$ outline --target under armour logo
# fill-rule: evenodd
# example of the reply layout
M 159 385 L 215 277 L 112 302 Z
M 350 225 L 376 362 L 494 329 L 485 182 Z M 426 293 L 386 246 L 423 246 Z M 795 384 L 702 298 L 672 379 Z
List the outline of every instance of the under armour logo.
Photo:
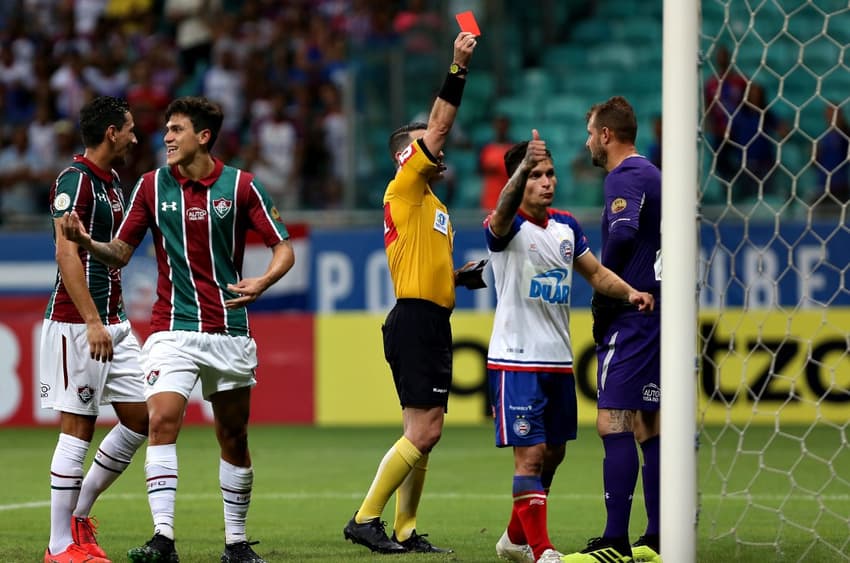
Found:
M 173 201 L 171 202 L 162 202 L 161 205 L 161 210 L 164 211 L 170 210 L 172 211 L 176 211 L 177 209 L 177 203 Z
M 103 202 L 107 202 L 109 201 L 107 196 L 105 193 L 101 192 L 100 192 L 96 194 L 97 199 Z

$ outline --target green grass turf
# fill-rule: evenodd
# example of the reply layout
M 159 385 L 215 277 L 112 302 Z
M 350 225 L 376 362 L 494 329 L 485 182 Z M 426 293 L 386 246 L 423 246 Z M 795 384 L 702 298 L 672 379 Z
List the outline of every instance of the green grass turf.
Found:
M 800 561 L 824 562 L 849 560 L 848 533 L 850 459 L 843 430 L 822 427 L 792 429 L 776 435 L 770 427 L 749 428 L 744 438 L 715 428 L 704 435 L 700 458 L 701 517 L 697 550 L 699 562 Z M 362 500 L 382 456 L 399 435 L 398 428 L 322 428 L 287 426 L 251 426 L 250 439 L 255 468 L 255 483 L 248 528 L 249 536 L 262 542 L 254 548 L 269 561 L 341 562 L 386 559 L 343 540 L 342 529 Z M 403 555 L 404 561 L 495 561 L 494 545 L 504 529 L 510 511 L 512 471 L 511 451 L 495 449 L 490 424 L 448 428 L 430 460 L 428 479 L 419 514 L 419 533 L 427 533 L 436 545 L 454 547 L 452 555 Z M 41 561 L 49 533 L 49 467 L 57 430 L 2 428 L 0 438 L 5 486 L 0 506 L 0 563 Z M 218 489 L 218 450 L 211 427 L 186 427 L 178 443 L 180 474 L 176 519 L 177 543 L 182 562 L 217 562 L 223 545 L 222 507 Z M 565 552 L 581 549 L 589 536 L 600 535 L 604 527 L 601 475 L 602 448 L 593 428 L 581 428 L 578 441 L 568 446 L 567 459 L 555 479 L 548 506 L 550 534 L 556 547 Z M 142 456 L 94 506 L 101 544 L 115 562 L 126 561 L 126 550 L 149 539 L 152 531 L 144 487 Z M 639 481 L 632 516 L 632 536 L 642 533 L 645 519 Z M 392 500 L 383 516 L 391 525 L 394 505 Z M 107 430 L 99 427 L 95 444 Z

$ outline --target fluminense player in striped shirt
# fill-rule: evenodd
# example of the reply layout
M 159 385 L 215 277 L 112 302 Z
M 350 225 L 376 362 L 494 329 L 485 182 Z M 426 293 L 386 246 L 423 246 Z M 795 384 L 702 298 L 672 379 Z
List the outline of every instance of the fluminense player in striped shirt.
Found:
M 118 176 L 112 167 L 123 162 L 136 143 L 133 117 L 125 100 L 106 96 L 95 98 L 81 108 L 79 123 L 85 151 L 60 173 L 50 191 L 50 210 L 54 220 L 55 254 L 58 269 L 55 286 L 48 303 L 41 333 L 39 370 L 42 407 L 59 411 L 61 429 L 50 467 L 51 503 L 50 537 L 44 563 L 101 563 L 110 561 L 97 543 L 89 513 L 95 500 L 128 466 L 133 455 L 145 440 L 148 426 L 139 345 L 133 334 L 123 306 L 120 270 L 94 260 L 89 252 L 64 236 L 59 225 L 64 214 L 72 210 L 86 226 L 94 240 L 107 242 L 112 239 L 124 215 L 124 197 Z M 92 439 L 100 405 L 111 404 L 119 420 L 99 445 L 91 466 L 83 480 L 83 463 Z
M 579 223 L 571 213 L 551 208 L 558 183 L 552 156 L 535 128 L 531 140 L 514 145 L 504 156 L 505 166 L 510 178 L 500 194 L 496 208 L 485 220 L 485 235 L 494 275 L 497 303 L 487 360 L 488 379 L 498 447 L 512 447 L 514 460 L 513 505 L 507 529 L 495 546 L 500 558 L 521 562 L 560 563 L 562 554 L 553 547 L 547 528 L 547 497 L 556 470 L 565 457 L 566 442 L 576 438 L 577 409 L 570 330 L 570 298 L 574 270 L 586 279 L 596 291 L 631 304 L 636 310 L 651 311 L 654 305 L 653 295 L 636 290 L 595 258 Z
M 295 260 L 286 227 L 264 188 L 250 172 L 228 166 L 210 154 L 224 119 L 220 107 L 204 98 L 185 97 L 173 101 L 166 110 L 166 165 L 143 175 L 134 189 L 125 219 L 111 243 L 93 241 L 74 212 L 63 218 L 62 231 L 105 263 L 120 267 L 126 265 L 149 228 L 152 232 L 158 267 L 157 299 L 152 309 L 151 334 L 141 350 L 150 427 L 145 469 L 155 534 L 147 543 L 128 552 L 132 562 L 177 562 L 178 557 L 174 541 L 174 509 L 178 477 L 176 442 L 189 395 L 200 378 L 204 398 L 211 402 L 221 454 L 219 473 L 224 506 L 225 548 L 220 561 L 227 563 L 263 563 L 247 540 L 246 523 L 254 476 L 247 442 L 247 425 L 257 362 L 256 345 L 250 333 L 246 306 L 289 271 Z M 247 230 L 257 231 L 272 253 L 266 273 L 256 278 L 241 277 Z

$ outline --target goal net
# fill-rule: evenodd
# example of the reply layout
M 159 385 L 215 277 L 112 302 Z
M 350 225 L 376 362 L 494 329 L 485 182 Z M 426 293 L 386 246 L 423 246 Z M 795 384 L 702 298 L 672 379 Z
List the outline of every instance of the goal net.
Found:
M 847 431 L 850 418 L 850 314 L 848 200 L 850 172 L 850 7 L 847 0 L 701 0 L 700 72 L 702 93 L 698 222 L 700 235 L 698 332 L 699 552 L 732 553 L 741 561 L 850 561 L 850 450 Z

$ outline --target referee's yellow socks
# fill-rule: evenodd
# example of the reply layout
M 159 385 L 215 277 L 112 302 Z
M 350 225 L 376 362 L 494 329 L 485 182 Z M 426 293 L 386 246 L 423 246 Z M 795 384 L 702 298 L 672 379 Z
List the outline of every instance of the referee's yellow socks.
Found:
M 396 498 L 396 507 L 395 518 L 393 527 L 398 541 L 405 541 L 411 536 L 416 527 L 416 514 L 424 486 L 429 457 L 426 453 L 416 463 L 397 491 Z
M 355 517 L 357 523 L 362 523 L 373 518 L 381 516 L 384 508 L 391 495 L 399 488 L 413 468 L 424 455 L 403 435 L 388 451 L 382 459 L 370 488 Z

